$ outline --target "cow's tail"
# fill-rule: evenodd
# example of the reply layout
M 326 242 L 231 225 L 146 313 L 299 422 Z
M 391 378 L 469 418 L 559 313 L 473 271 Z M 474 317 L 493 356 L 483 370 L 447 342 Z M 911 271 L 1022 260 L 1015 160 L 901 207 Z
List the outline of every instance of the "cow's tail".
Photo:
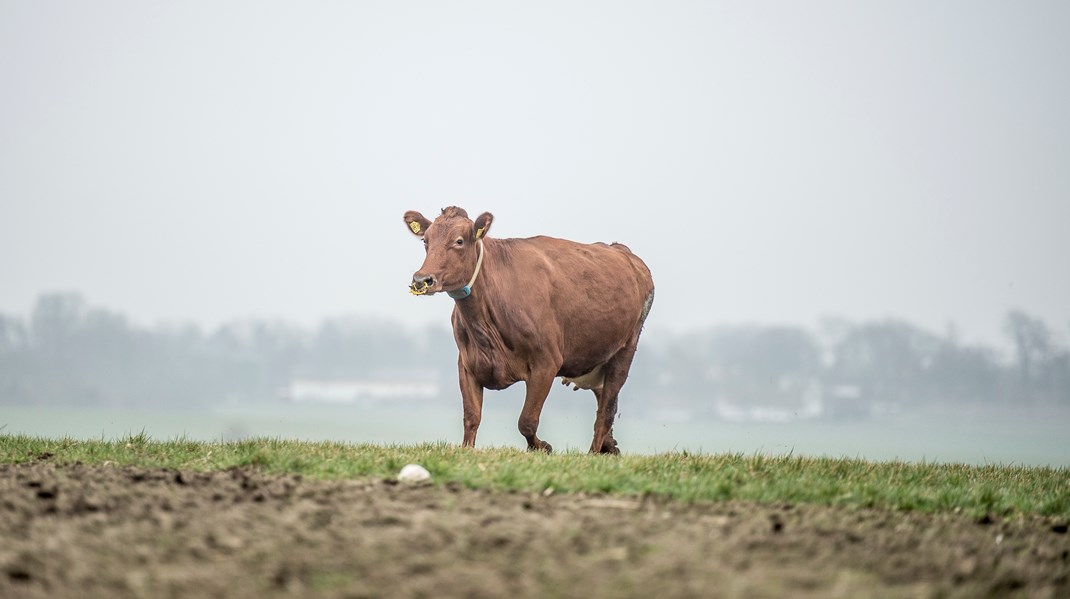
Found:
M 610 246 L 627 254 L 640 281 L 644 280 L 650 284 L 650 290 L 643 302 L 635 333 L 636 341 L 643 328 L 653 303 L 655 292 L 651 273 L 645 262 L 633 253 L 628 246 L 614 241 Z
M 655 292 L 654 288 L 652 288 L 644 301 L 639 321 L 639 327 L 641 330 L 643 326 L 652 306 L 654 300 Z

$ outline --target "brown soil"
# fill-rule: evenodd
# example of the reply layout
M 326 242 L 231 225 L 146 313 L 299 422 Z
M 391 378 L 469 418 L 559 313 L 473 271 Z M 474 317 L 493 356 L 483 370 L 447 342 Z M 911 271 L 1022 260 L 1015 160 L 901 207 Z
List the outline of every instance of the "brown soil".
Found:
M 0 597 L 265 597 L 294 595 L 336 597 L 967 597 L 989 596 L 1070 597 L 1070 541 L 1065 522 L 1041 518 L 992 519 L 799 505 L 779 506 L 732 503 L 699 505 L 606 496 L 482 492 L 451 486 L 414 486 L 381 481 L 326 482 L 240 470 L 206 473 L 111 467 L 59 466 L 43 462 L 29 465 L 0 465 Z

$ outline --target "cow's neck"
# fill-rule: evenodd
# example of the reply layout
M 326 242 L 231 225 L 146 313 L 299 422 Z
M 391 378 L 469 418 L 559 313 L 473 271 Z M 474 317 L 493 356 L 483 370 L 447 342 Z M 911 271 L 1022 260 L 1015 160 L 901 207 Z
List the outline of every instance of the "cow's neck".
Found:
M 455 299 L 455 311 L 463 324 L 470 332 L 477 343 L 485 347 L 495 344 L 498 336 L 494 327 L 494 303 L 500 301 L 494 266 L 495 258 L 495 243 L 491 240 L 485 240 L 483 265 L 476 283 L 471 287 L 470 294 L 462 299 Z

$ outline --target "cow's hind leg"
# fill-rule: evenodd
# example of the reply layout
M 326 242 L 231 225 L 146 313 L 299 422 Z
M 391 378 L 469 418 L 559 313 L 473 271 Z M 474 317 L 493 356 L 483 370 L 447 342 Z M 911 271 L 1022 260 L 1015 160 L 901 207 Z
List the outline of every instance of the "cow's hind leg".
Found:
M 628 343 L 604 365 L 604 378 L 602 388 L 596 392 L 598 406 L 594 426 L 594 436 L 591 447 L 591 453 L 620 454 L 617 442 L 613 436 L 612 430 L 618 407 L 618 394 L 627 379 L 643 327 L 653 302 L 654 293 L 652 287 L 644 302 L 642 310 L 633 335 Z
M 518 421 L 518 428 L 521 434 L 526 438 L 529 450 L 539 450 L 552 453 L 552 445 L 538 438 L 536 434 L 543 407 L 556 375 L 556 369 L 543 372 L 533 372 L 526 382 L 526 390 L 525 403 Z
M 612 434 L 612 430 L 618 407 L 618 394 L 627 379 L 633 357 L 636 350 L 636 338 L 607 362 L 604 369 L 604 380 L 601 389 L 596 391 L 597 403 L 597 408 L 594 426 L 594 435 L 590 449 L 590 453 L 620 454 L 617 443 Z

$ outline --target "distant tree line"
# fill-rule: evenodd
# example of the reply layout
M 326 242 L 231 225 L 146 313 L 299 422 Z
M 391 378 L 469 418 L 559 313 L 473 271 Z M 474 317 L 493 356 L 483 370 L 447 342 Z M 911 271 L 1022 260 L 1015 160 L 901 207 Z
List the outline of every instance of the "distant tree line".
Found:
M 50 294 L 39 297 L 28 319 L 0 314 L 0 405 L 61 406 L 160 407 L 277 401 L 280 389 L 297 379 L 340 380 L 415 380 L 440 382 L 446 394 L 456 388 L 456 350 L 449 330 L 436 327 L 414 330 L 380 320 L 345 318 L 327 320 L 311 331 L 278 322 L 238 321 L 207 331 L 191 325 L 143 327 L 114 312 L 89 306 L 78 294 Z M 933 404 L 1070 405 L 1070 351 L 1062 338 L 1041 320 L 1015 310 L 1004 321 L 1010 352 L 961 342 L 953 330 L 940 335 L 897 320 L 859 323 L 828 319 L 816 331 L 786 326 L 715 327 L 678 335 L 645 335 L 624 394 L 644 398 L 632 410 L 676 408 L 691 413 L 715 413 L 726 406 L 790 409 L 820 404 L 820 417 L 863 417 L 883 408 L 904 409 Z
M 900 320 L 854 323 L 832 319 L 824 321 L 816 334 L 798 327 L 770 326 L 721 327 L 663 340 L 658 351 L 646 353 L 641 369 L 655 376 L 642 378 L 641 385 L 668 403 L 678 402 L 691 410 L 708 411 L 726 403 L 737 406 L 799 407 L 809 399 L 820 400 L 823 415 L 834 417 L 866 416 L 882 410 L 911 409 L 927 405 L 960 405 L 983 404 L 1004 407 L 1061 405 L 1070 406 L 1070 350 L 1043 321 L 1016 310 L 1005 317 L 1004 329 L 1013 349 L 1009 352 L 961 342 L 953 328 L 941 336 Z
M 445 331 L 431 330 L 425 336 L 382 321 L 345 318 L 327 320 L 310 332 L 284 323 L 252 320 L 229 323 L 209 332 L 192 325 L 140 327 L 115 312 L 90 307 L 76 294 L 52 294 L 39 297 L 28 320 L 0 314 L 0 405 L 150 407 L 260 402 L 276 399 L 280 389 L 295 379 L 426 379 L 443 376 L 446 365 L 457 363 L 452 339 Z M 443 358 L 454 351 L 452 359 Z

